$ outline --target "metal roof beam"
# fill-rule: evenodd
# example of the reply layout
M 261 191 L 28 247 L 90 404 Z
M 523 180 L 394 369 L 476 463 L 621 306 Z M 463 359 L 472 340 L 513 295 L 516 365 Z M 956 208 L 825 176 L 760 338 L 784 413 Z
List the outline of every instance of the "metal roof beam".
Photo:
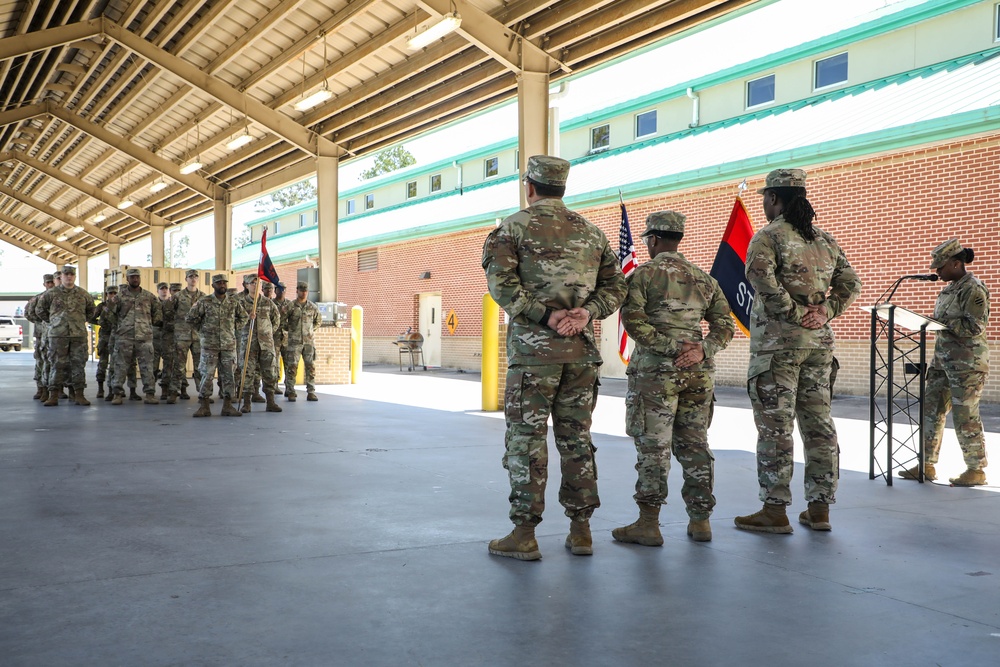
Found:
M 41 240 L 49 243 L 69 253 L 76 255 L 80 255 L 81 249 L 69 243 L 58 241 L 56 237 L 41 229 L 33 227 L 25 222 L 8 215 L 0 213 L 0 221 L 22 230 Z
M 21 35 L 0 39 L 0 60 L 6 60 L 21 56 L 26 56 L 37 51 L 47 50 L 61 45 L 98 36 L 100 32 L 101 19 L 92 19 L 54 28 L 50 28 Z

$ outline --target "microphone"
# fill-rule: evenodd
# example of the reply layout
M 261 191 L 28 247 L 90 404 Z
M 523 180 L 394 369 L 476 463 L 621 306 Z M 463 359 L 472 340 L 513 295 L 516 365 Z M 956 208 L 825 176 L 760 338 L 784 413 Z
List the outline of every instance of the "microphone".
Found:
M 884 303 L 890 301 L 892 297 L 903 281 L 908 279 L 933 282 L 939 280 L 939 276 L 935 274 L 917 274 L 913 275 L 905 275 L 896 280 L 879 298 L 876 303 Z M 885 297 L 885 302 L 881 301 L 883 297 Z M 887 292 L 889 296 L 885 296 Z
M 900 279 L 911 279 L 916 280 L 929 281 L 933 282 L 939 280 L 939 276 L 936 274 L 919 274 L 917 275 L 910 275 L 904 276 Z

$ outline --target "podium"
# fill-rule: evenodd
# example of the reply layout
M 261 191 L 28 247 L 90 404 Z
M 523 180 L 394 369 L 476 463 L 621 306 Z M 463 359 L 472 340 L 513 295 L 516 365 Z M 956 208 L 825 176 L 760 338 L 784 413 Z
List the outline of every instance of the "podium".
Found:
M 926 332 L 947 328 L 941 323 L 889 302 L 861 308 L 871 314 L 870 389 L 870 461 L 869 478 L 884 477 L 888 486 L 893 486 L 893 470 L 917 464 L 919 482 L 924 482 L 924 464 L 922 446 L 922 435 L 926 368 Z

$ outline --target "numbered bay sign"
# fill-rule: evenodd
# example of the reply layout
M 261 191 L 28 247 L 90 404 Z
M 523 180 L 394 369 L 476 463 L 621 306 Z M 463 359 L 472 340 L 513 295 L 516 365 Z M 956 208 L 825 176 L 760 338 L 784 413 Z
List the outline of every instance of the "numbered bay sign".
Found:
M 454 335 L 458 325 L 458 320 L 454 310 L 453 309 L 448 312 L 446 319 L 446 325 L 448 329 L 450 335 Z

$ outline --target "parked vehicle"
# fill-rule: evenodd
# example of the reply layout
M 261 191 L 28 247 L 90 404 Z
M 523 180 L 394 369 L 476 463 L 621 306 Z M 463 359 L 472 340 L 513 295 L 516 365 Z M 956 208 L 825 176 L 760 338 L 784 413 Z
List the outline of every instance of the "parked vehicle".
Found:
M 11 349 L 15 351 L 20 351 L 22 342 L 23 331 L 21 325 L 15 323 L 14 319 L 9 316 L 0 316 L 0 350 L 5 352 Z

